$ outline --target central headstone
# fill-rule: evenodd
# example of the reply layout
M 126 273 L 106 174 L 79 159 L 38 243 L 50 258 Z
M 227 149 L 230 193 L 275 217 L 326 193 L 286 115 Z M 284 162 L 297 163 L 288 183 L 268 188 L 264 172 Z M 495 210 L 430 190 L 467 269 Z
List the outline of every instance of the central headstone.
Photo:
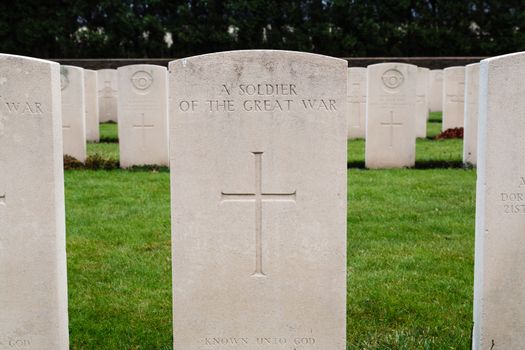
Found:
M 281 51 L 256 51 L 221 52 L 170 62 L 170 132 L 174 313 L 174 348 L 189 350 L 211 349 L 232 350 L 322 349 L 345 350 L 346 289 L 346 61 L 319 55 Z
M 35 350 L 68 350 L 67 280 L 66 275 L 64 187 L 63 179 L 60 68 L 57 63 L 24 57 L 0 54 L 0 61 L 0 350 L 26 349 Z
M 365 150 L 365 164 L 367 168 L 383 168 L 410 167 L 415 165 L 416 129 L 416 122 L 415 118 L 417 67 L 413 65 L 398 63 L 382 63 L 368 66 L 367 91 L 367 120 Z

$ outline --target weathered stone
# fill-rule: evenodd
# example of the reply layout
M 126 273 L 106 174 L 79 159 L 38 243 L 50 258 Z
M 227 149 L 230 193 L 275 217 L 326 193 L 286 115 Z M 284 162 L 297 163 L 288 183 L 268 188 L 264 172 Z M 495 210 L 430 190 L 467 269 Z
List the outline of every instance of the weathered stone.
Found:
M 367 71 L 368 75 L 367 80 L 368 84 L 367 93 L 367 122 L 365 156 L 365 164 L 367 168 L 383 168 L 410 167 L 415 165 L 415 144 L 416 136 L 415 132 L 416 126 L 415 115 L 417 66 L 400 63 L 385 63 L 368 66 Z
M 102 69 L 97 71 L 97 83 L 99 103 L 99 118 L 100 122 L 118 122 L 117 110 L 118 92 L 118 78 L 116 69 Z
M 448 129 L 463 127 L 464 117 L 464 100 L 465 78 L 465 67 L 449 67 L 444 70 L 443 101 L 442 130 L 444 131 Z
M 84 162 L 86 158 L 86 120 L 85 111 L 84 88 L 84 73 L 82 68 L 71 66 L 61 66 L 61 73 L 62 109 L 63 139 L 63 149 L 64 155 L 72 156 L 81 162 Z
M 476 213 L 476 228 L 473 350 L 498 349 L 525 349 L 525 281 L 522 277 L 525 264 L 525 156 L 522 152 L 525 146 L 525 119 L 522 114 L 525 109 L 525 52 L 490 58 L 481 62 L 480 67 L 479 142 L 477 178 Z
M 68 350 L 67 284 L 66 271 L 64 191 L 63 174 L 60 75 L 60 68 L 57 63 L 19 56 L 0 54 L 0 307 L 0 349 Z
M 477 161 L 477 148 L 478 116 L 479 86 L 479 63 L 466 65 L 465 76 L 465 93 L 464 116 L 464 130 L 463 153 L 463 162 L 466 164 L 476 165 Z
M 99 125 L 99 118 L 97 79 L 97 72 L 93 70 L 84 70 L 85 107 L 86 123 L 86 137 L 87 141 L 95 142 L 99 142 L 100 138 Z
M 426 138 L 427 132 L 427 125 L 429 113 L 429 104 L 428 100 L 429 86 L 429 74 L 430 70 L 427 68 L 419 67 L 417 68 L 416 97 L 416 137 L 421 138 Z
M 174 349 L 197 350 L 214 347 L 222 349 L 345 349 L 346 313 L 346 92 L 347 64 L 344 60 L 297 52 L 255 50 L 209 54 L 170 62 L 170 130 L 174 311 Z
M 437 70 L 430 70 L 429 102 L 430 112 L 443 112 L 443 72 L 442 68 Z
M 168 121 L 168 98 L 167 91 L 168 87 L 167 68 L 153 65 L 131 65 L 118 68 L 119 82 L 119 98 L 118 102 L 120 163 L 121 167 L 125 168 L 137 165 L 160 165 L 169 166 Z
M 347 121 L 348 125 L 348 139 L 353 139 L 364 138 L 366 133 L 366 68 L 358 67 L 348 68 L 348 85 L 347 89 L 348 95 L 348 117 Z

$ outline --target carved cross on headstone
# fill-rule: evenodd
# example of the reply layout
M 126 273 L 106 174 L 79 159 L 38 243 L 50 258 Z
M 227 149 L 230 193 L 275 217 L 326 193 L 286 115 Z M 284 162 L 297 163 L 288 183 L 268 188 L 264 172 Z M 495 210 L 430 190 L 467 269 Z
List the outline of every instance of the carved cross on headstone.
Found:
M 155 126 L 152 124 L 146 124 L 145 120 L 145 116 L 144 113 L 141 113 L 141 119 L 140 123 L 136 124 L 133 124 L 133 128 L 137 128 L 141 129 L 142 148 L 143 147 L 144 149 L 146 143 L 145 136 L 146 129 L 151 129 Z
M 353 118 L 356 120 L 357 124 L 353 125 L 354 128 L 361 128 L 361 107 L 360 109 L 361 104 L 366 103 L 366 95 L 364 95 L 360 93 L 360 89 L 361 83 L 357 82 L 353 82 L 355 83 L 352 83 L 351 94 L 349 99 L 351 104 L 356 104 L 357 106 L 357 110 L 359 114 L 357 118 Z
M 449 97 L 449 102 L 455 102 L 453 103 L 460 102 L 464 102 L 464 95 L 465 83 L 463 82 L 458 82 L 457 85 L 457 90 L 455 94 L 450 94 L 446 95 Z
M 262 158 L 263 152 L 252 152 L 255 158 L 255 189 L 254 193 L 229 193 L 221 192 L 221 202 L 255 202 L 255 241 L 256 245 L 255 250 L 255 271 L 251 276 L 258 277 L 264 277 L 266 276 L 263 271 L 263 263 L 262 248 L 263 244 L 262 239 L 262 202 L 275 202 L 279 201 L 292 202 L 296 202 L 296 191 L 287 193 L 279 193 L 263 192 L 262 187 Z
M 7 194 L 3 193 L 0 192 L 1 193 L 0 196 L 0 205 L 5 205 L 6 203 L 6 195 Z
M 400 127 L 404 124 L 399 122 L 394 122 L 394 111 L 390 111 L 390 121 L 388 122 L 381 122 L 381 126 L 389 127 L 390 129 L 390 148 L 394 147 L 393 146 L 394 127 Z
M 110 110 L 111 106 L 114 102 L 113 100 L 116 96 L 117 91 L 112 88 L 111 85 L 111 81 L 107 80 L 105 81 L 104 82 L 105 87 L 98 92 L 101 93 L 102 98 L 103 108 L 106 112 L 106 117 L 114 117 L 110 114 Z

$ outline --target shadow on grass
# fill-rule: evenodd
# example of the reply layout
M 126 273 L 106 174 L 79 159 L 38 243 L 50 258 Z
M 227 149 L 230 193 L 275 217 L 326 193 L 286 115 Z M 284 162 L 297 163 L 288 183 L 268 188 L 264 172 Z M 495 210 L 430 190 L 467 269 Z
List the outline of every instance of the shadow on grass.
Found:
M 101 137 L 99 141 L 99 143 L 118 143 L 119 141 L 118 137 Z
M 424 160 L 420 161 L 416 161 L 415 166 L 407 169 L 459 169 L 463 168 L 466 169 L 470 169 L 475 168 L 471 165 L 466 165 L 461 161 L 452 161 L 430 160 Z M 347 169 L 365 169 L 365 161 L 353 161 L 351 162 L 347 162 Z
M 85 162 L 83 163 L 79 161 L 76 158 L 66 155 L 64 157 L 64 170 L 121 170 L 119 160 L 112 159 L 108 159 L 104 158 L 99 155 L 93 155 L 87 157 Z M 134 166 L 129 168 L 121 169 L 133 172 L 169 172 L 169 168 L 165 166 L 151 165 L 146 165 L 142 166 Z

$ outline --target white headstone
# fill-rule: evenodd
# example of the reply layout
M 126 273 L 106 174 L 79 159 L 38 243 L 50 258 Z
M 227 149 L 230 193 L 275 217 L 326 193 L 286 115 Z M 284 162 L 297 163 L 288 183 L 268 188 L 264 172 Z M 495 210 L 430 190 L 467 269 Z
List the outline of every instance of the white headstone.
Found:
M 168 85 L 167 69 L 161 66 L 149 65 L 131 65 L 118 68 L 119 82 L 119 96 L 118 100 L 120 165 L 125 168 L 136 165 L 169 165 L 168 122 L 168 97 L 167 93 Z
M 476 232 L 473 350 L 498 349 L 525 349 L 525 286 L 523 276 L 525 265 L 525 155 L 522 150 L 525 146 L 525 119 L 522 114 L 525 109 L 525 51 L 481 61 L 480 70 L 479 141 L 477 175 Z
M 185 350 L 216 349 L 319 349 L 342 350 L 346 349 L 346 127 L 346 61 L 319 55 L 284 51 L 255 50 L 210 54 L 170 62 L 170 106 L 172 226 L 175 348 Z
M 443 112 L 443 69 L 438 69 L 430 71 L 429 102 L 430 112 Z
M 86 120 L 85 111 L 84 88 L 84 73 L 82 68 L 71 66 L 61 66 L 60 70 L 61 76 L 62 104 L 63 143 L 63 149 L 64 155 L 72 156 L 81 162 L 84 162 L 86 158 Z
M 366 130 L 366 68 L 358 67 L 348 68 L 348 86 L 347 90 L 348 94 L 348 139 L 352 139 L 365 138 Z
M 0 54 L 0 300 L 0 349 L 68 350 L 67 278 L 66 273 L 64 189 L 63 176 L 60 78 L 60 68 L 57 63 L 19 56 Z
M 427 134 L 427 124 L 429 113 L 428 93 L 429 91 L 429 75 L 430 70 L 427 68 L 419 67 L 417 68 L 416 97 L 416 137 L 421 138 L 426 138 Z
M 99 102 L 99 118 L 100 122 L 106 122 L 110 121 L 114 122 L 118 121 L 117 109 L 118 89 L 118 78 L 116 69 L 102 69 L 97 71 L 97 83 Z
M 462 67 L 449 67 L 444 70 L 443 101 L 442 130 L 444 131 L 448 129 L 463 127 L 464 115 L 464 101 L 465 79 L 465 67 L 461 66 Z
M 97 88 L 97 72 L 93 70 L 89 70 L 85 69 L 84 72 L 85 105 L 86 123 L 86 137 L 87 141 L 95 142 L 99 142 L 100 138 L 99 127 L 99 116 Z
M 367 168 L 383 168 L 410 167 L 415 165 L 416 127 L 415 115 L 416 95 L 417 67 L 413 65 L 398 63 L 382 63 L 368 66 L 367 71 L 368 76 L 367 101 L 367 122 L 365 150 L 365 164 Z
M 464 116 L 464 130 L 463 153 L 463 162 L 466 164 L 476 165 L 477 161 L 477 151 L 478 115 L 479 85 L 479 63 L 466 65 L 465 76 L 465 93 Z

